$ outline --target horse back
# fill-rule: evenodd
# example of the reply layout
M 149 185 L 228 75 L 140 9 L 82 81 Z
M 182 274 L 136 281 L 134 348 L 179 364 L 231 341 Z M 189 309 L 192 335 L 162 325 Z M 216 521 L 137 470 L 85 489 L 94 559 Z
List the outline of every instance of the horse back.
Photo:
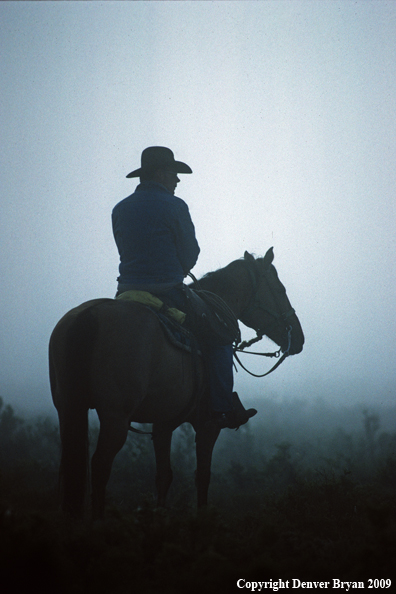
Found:
M 52 334 L 50 342 L 50 378 L 54 403 L 57 409 L 65 398 L 79 399 L 87 406 L 97 409 L 99 416 L 108 414 L 122 408 L 123 412 L 136 422 L 158 422 L 168 417 L 173 419 L 188 403 L 194 390 L 194 375 L 191 356 L 169 343 L 156 314 L 148 308 L 137 303 L 106 299 L 96 299 L 82 304 L 70 311 L 59 321 Z

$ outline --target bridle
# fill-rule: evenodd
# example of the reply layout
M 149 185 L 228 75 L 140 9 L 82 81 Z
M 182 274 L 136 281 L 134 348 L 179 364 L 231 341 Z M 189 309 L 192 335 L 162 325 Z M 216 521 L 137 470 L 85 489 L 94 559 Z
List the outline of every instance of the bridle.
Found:
M 259 289 L 260 283 L 257 277 L 255 266 L 251 266 L 247 261 L 247 269 L 251 278 L 253 286 L 253 293 L 250 301 L 246 307 L 241 313 L 239 317 L 242 317 L 252 310 L 260 309 L 267 312 L 272 316 L 278 319 L 282 319 L 285 323 L 285 328 L 287 332 L 288 340 L 288 344 L 286 349 L 281 356 L 282 348 L 272 353 L 266 353 L 246 351 L 244 349 L 263 339 L 264 334 L 260 328 L 254 328 L 257 336 L 249 341 L 245 341 L 235 346 L 233 351 L 235 359 L 242 368 L 253 377 L 261 378 L 273 372 L 290 354 L 292 329 L 291 324 L 287 324 L 288 318 L 292 316 L 296 311 L 292 308 L 285 312 L 279 313 L 263 306 L 258 299 L 257 294 Z M 274 358 L 274 357 L 279 359 L 273 367 L 268 371 L 262 374 L 255 374 L 247 369 L 241 362 L 236 352 Z M 271 282 L 267 278 L 267 282 L 272 295 L 271 286 Z M 263 275 L 266 276 L 266 270 Z
M 238 363 L 246 372 L 254 377 L 260 378 L 270 374 L 290 355 L 292 328 L 291 324 L 287 324 L 287 319 L 295 313 L 295 310 L 292 308 L 286 312 L 279 313 L 263 306 L 257 296 L 258 291 L 260 287 L 260 283 L 254 263 L 246 262 L 247 268 L 252 282 L 253 288 L 252 296 L 248 304 L 239 315 L 239 319 L 250 311 L 260 309 L 270 314 L 271 316 L 284 321 L 288 337 L 288 346 L 281 356 L 282 349 L 280 348 L 276 351 L 272 353 L 262 353 L 246 351 L 244 349 L 261 340 L 265 334 L 260 328 L 253 328 L 256 332 L 256 337 L 248 342 L 244 341 L 241 343 L 237 342 L 233 348 L 233 355 Z M 237 353 L 242 353 L 274 358 L 274 357 L 279 359 L 273 367 L 268 371 L 262 374 L 255 374 L 247 369 L 241 362 Z M 225 302 L 218 295 L 213 295 L 220 304 L 224 305 L 224 310 L 234 318 L 237 324 L 236 317 Z M 191 272 L 188 275 L 200 290 L 199 282 Z M 267 277 L 267 282 L 270 290 L 275 300 L 275 298 L 271 290 L 271 282 Z M 238 370 L 234 362 L 234 366 L 237 372 Z M 267 271 L 261 276 L 266 276 Z

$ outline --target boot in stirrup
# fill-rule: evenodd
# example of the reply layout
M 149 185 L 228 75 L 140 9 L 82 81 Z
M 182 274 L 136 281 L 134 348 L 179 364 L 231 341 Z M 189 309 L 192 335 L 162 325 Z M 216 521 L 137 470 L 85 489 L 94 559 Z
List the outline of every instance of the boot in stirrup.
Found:
M 246 410 L 242 404 L 237 393 L 233 391 L 233 407 L 232 411 L 223 414 L 217 418 L 217 424 L 221 429 L 224 428 L 238 429 L 242 425 L 246 423 L 252 417 L 257 414 L 257 409 L 251 408 Z

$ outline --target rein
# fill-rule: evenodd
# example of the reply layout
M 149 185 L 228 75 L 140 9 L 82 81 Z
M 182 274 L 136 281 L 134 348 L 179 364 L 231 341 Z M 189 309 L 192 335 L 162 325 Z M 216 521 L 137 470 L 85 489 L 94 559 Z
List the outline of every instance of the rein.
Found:
M 244 341 L 241 345 L 235 347 L 233 353 L 236 360 L 241 367 L 251 376 L 259 378 L 264 377 L 268 375 L 280 366 L 280 365 L 289 355 L 290 348 L 291 344 L 291 338 L 292 326 L 288 325 L 288 346 L 286 350 L 281 357 L 280 357 L 281 349 L 272 353 L 263 353 L 247 351 L 244 351 L 245 348 L 256 342 L 260 341 L 264 337 L 258 333 L 257 337 L 253 339 L 248 342 Z M 280 358 L 272 368 L 269 371 L 262 374 L 255 374 L 247 369 L 241 362 L 236 352 L 245 352 L 245 354 L 249 354 L 261 356 L 270 357 Z

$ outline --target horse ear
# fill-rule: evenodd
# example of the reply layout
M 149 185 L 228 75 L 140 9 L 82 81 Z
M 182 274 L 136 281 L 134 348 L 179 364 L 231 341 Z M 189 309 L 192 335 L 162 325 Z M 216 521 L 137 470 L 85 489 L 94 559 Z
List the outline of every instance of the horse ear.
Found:
M 272 263 L 274 258 L 273 247 L 269 248 L 264 257 L 264 266 L 267 270 Z
M 253 255 L 246 251 L 245 251 L 244 255 L 244 259 L 248 261 L 254 261 L 255 259 Z

